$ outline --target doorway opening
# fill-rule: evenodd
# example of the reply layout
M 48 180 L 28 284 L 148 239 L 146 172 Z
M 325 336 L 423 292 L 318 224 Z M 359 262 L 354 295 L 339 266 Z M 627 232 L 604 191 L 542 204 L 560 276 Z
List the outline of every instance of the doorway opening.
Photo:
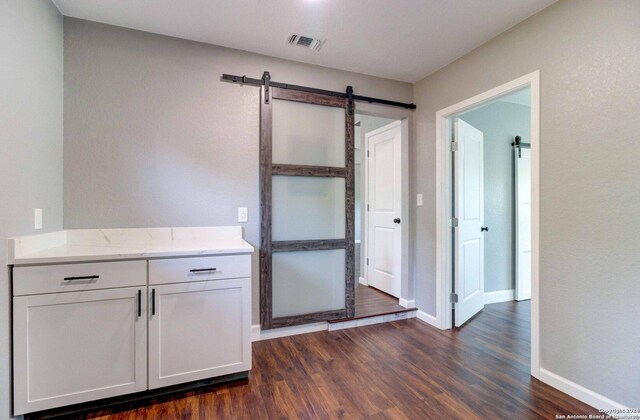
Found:
M 403 126 L 403 120 L 356 113 L 354 134 L 355 150 L 355 267 L 356 281 L 355 304 L 355 317 L 360 318 L 398 313 L 414 310 L 409 304 L 401 305 L 403 274 L 403 240 L 404 230 L 403 185 L 407 181 L 403 175 L 403 160 L 404 138 L 407 134 Z
M 437 325 L 444 330 L 468 324 L 472 329 L 475 317 L 507 318 L 520 334 L 531 337 L 531 373 L 536 378 L 539 374 L 538 276 L 539 246 L 539 72 L 534 72 L 436 113 L 437 177 Z
M 531 295 L 531 121 L 531 87 L 526 87 L 469 110 L 450 116 L 454 146 L 452 151 L 453 173 L 453 210 L 452 217 L 455 221 L 453 229 L 453 280 L 451 292 L 455 303 L 452 314 L 453 326 L 460 327 L 469 322 L 487 305 L 508 302 L 526 302 L 521 305 L 502 305 L 512 306 L 514 311 L 525 310 Z

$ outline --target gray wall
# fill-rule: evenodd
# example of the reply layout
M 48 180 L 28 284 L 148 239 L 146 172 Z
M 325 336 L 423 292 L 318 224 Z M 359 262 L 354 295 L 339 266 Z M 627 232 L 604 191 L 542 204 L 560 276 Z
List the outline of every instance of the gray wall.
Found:
M 524 143 L 530 143 L 530 107 L 507 102 L 496 101 L 464 114 L 460 118 L 484 133 L 484 203 L 485 225 L 490 228 L 485 237 L 485 292 L 515 289 L 515 279 L 514 236 L 515 228 L 514 205 L 514 156 L 512 143 L 516 135 L 520 135 Z
M 640 340 L 640 241 L 640 167 L 638 163 L 640 122 L 637 118 L 640 90 L 640 2 L 634 0 L 570 0 L 557 3 L 416 84 L 413 95 L 417 105 L 413 159 L 414 191 L 425 193 L 425 205 L 414 212 L 416 228 L 413 271 L 418 308 L 435 314 L 435 233 L 436 229 L 435 184 L 435 113 L 439 110 L 535 70 L 541 70 L 541 201 L 540 215 L 541 367 L 628 406 L 640 407 L 640 358 L 637 353 Z
M 0 258 L 5 259 L 7 237 L 34 233 L 34 208 L 43 208 L 43 231 L 59 230 L 62 226 L 63 66 L 63 19 L 49 0 L 2 0 L 0 4 L 0 129 L 0 189 L 2 196 L 0 203 Z M 0 269 L 0 419 L 9 418 L 9 368 L 9 320 L 8 272 Z
M 352 84 L 356 93 L 407 102 L 412 102 L 413 85 L 320 67 L 307 65 L 229 49 L 65 17 L 65 72 L 64 227 L 69 228 L 237 225 L 237 207 L 248 206 L 250 222 L 245 225 L 246 239 L 257 247 L 259 240 L 259 210 L 258 203 L 259 89 L 219 81 L 223 72 L 259 78 L 264 70 L 270 71 L 273 80 L 340 91 Z M 258 323 L 258 256 L 254 253 L 253 303 L 253 322 Z M 380 113 L 380 107 L 358 104 L 358 108 Z

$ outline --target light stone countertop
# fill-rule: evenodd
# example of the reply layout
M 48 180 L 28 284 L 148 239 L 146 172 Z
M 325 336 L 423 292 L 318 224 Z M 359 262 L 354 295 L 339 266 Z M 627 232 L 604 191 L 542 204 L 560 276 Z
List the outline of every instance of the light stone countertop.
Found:
M 177 257 L 230 254 L 245 254 L 254 252 L 254 248 L 243 239 L 242 226 L 225 226 L 220 227 L 152 228 L 120 229 L 96 229 L 66 230 L 49 233 L 11 238 L 8 241 L 8 253 L 7 264 L 14 265 L 53 264 L 60 263 Z

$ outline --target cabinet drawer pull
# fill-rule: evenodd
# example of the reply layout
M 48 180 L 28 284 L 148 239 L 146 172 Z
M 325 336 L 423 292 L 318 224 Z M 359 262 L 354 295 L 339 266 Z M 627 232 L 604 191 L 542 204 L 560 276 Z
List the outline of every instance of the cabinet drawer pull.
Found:
M 216 268 L 205 268 L 203 269 L 191 269 L 190 272 L 192 273 L 209 272 L 216 271 Z
M 99 275 L 92 275 L 88 276 L 84 276 L 66 277 L 64 279 L 65 281 L 82 280 L 87 280 L 98 279 L 99 277 Z
M 138 317 L 141 317 L 142 313 L 141 307 L 142 301 L 142 294 L 141 290 L 138 290 L 137 300 L 138 306 Z
M 155 316 L 156 311 L 155 296 L 155 289 L 152 289 L 152 316 Z

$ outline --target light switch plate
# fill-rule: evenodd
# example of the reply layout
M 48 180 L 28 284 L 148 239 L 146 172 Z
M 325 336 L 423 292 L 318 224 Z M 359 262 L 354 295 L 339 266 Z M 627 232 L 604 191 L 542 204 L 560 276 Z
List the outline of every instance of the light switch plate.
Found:
M 34 213 L 34 229 L 38 230 L 43 228 L 43 221 L 42 210 L 41 208 L 35 208 Z
M 422 206 L 423 204 L 423 194 L 417 194 L 417 206 Z
M 248 221 L 248 208 L 246 207 L 242 207 L 238 208 L 238 222 L 239 222 L 243 223 Z

